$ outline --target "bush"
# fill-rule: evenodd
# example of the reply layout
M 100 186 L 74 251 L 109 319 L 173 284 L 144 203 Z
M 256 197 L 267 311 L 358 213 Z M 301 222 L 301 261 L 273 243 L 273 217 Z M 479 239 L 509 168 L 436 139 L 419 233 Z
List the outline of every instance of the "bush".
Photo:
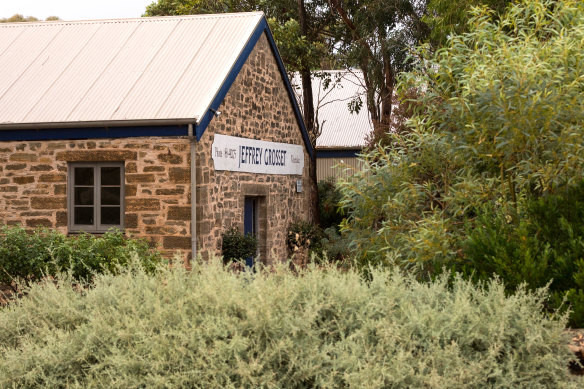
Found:
M 564 331 L 566 317 L 543 315 L 540 310 L 546 294 L 545 290 L 530 292 L 521 289 L 508 297 L 498 280 L 477 286 L 456 277 L 451 283 L 444 277 L 430 284 L 418 282 L 410 277 L 386 271 L 372 270 L 370 282 L 364 281 L 357 272 L 310 268 L 298 276 L 282 267 L 254 273 L 234 273 L 215 262 L 195 265 L 191 272 L 180 268 L 168 269 L 149 275 L 138 267 L 132 267 L 118 275 L 96 275 L 93 287 L 80 293 L 65 280 L 35 284 L 28 290 L 27 296 L 0 310 L 0 387 L 283 387 L 413 387 L 577 387 L 566 371 L 571 356 Z
M 336 227 L 329 227 L 323 231 L 324 236 L 319 243 L 322 250 L 321 256 L 325 256 L 329 261 L 340 262 L 344 262 L 349 260 L 350 256 L 349 241 L 341 236 Z
M 222 234 L 222 248 L 223 260 L 225 264 L 235 261 L 242 260 L 251 257 L 255 257 L 257 250 L 257 237 L 252 234 L 242 234 L 236 227 L 232 227 Z
M 348 213 L 341 228 L 349 239 L 359 265 L 396 263 L 409 268 L 414 264 L 420 273 L 431 273 L 453 262 L 461 261 L 462 244 L 466 238 L 464 226 L 477 215 L 482 205 L 497 201 L 510 208 L 520 203 L 523 196 L 551 193 L 582 179 L 584 167 L 584 118 L 582 100 L 584 85 L 584 5 L 582 1 L 525 0 L 512 3 L 504 15 L 494 18 L 491 12 L 483 8 L 474 9 L 468 25 L 468 33 L 451 35 L 446 46 L 436 51 L 421 49 L 418 71 L 400 75 L 399 90 L 406 91 L 415 88 L 423 92 L 419 99 L 420 110 L 409 120 L 410 130 L 399 134 L 388 134 L 389 147 L 380 147 L 362 155 L 365 167 L 348 181 L 340 183 L 341 203 Z
M 63 247 L 67 244 L 65 236 L 54 231 L 39 229 L 32 231 L 28 231 L 20 227 L 12 227 L 2 226 L 0 229 L 0 283 L 7 284 L 11 284 L 14 278 L 20 278 L 27 282 L 31 280 L 39 280 L 43 275 L 50 274 L 54 274 L 57 269 L 56 257 L 61 256 Z
M 344 210 L 340 208 L 341 193 L 337 187 L 333 178 L 327 178 L 329 179 L 322 180 L 318 182 L 319 208 L 320 221 L 322 229 L 326 229 L 330 227 L 335 227 L 338 232 L 339 226 L 346 214 Z
M 321 252 L 320 240 L 324 237 L 322 229 L 316 225 L 302 220 L 291 223 L 288 229 L 287 243 L 290 254 L 293 254 L 304 248 L 319 253 Z
M 82 234 L 78 236 L 68 238 L 68 256 L 59 256 L 58 263 L 61 271 L 71 271 L 74 278 L 79 279 L 88 279 L 97 273 L 108 272 L 115 274 L 122 267 L 126 267 L 133 256 L 138 257 L 145 269 L 151 272 L 155 270 L 158 265 L 162 260 L 161 254 L 156 250 L 151 249 L 147 241 L 142 239 L 127 238 L 121 230 L 113 229 L 102 235 Z
M 151 249 L 146 241 L 127 238 L 120 230 L 111 230 L 100 236 L 85 234 L 68 237 L 56 231 L 47 229 L 26 230 L 21 227 L 13 227 L 1 226 L 0 231 L 0 283 L 11 284 L 14 279 L 22 279 L 26 282 L 37 281 L 44 276 L 53 276 L 59 272 L 69 272 L 77 280 L 88 279 L 96 273 L 105 272 L 117 272 L 119 268 L 127 265 L 132 256 L 139 256 L 144 267 L 152 271 L 161 261 L 161 256 L 159 252 Z
M 584 118 L 582 100 L 584 83 L 584 1 L 525 0 L 511 3 L 504 16 L 496 17 L 486 8 L 473 9 L 467 33 L 451 35 L 446 45 L 438 51 L 420 49 L 419 71 L 401 75 L 399 87 L 402 91 L 420 89 L 419 111 L 411 117 L 409 132 L 387 134 L 390 147 L 378 147 L 362 155 L 364 170 L 339 186 L 343 195 L 341 203 L 348 213 L 342 224 L 342 234 L 350 240 L 356 264 L 366 270 L 372 265 L 398 266 L 417 272 L 421 280 L 431 278 L 444 269 L 462 269 L 480 280 L 498 274 L 510 291 L 525 281 L 530 289 L 550 283 L 551 307 L 558 307 L 566 295 L 574 310 L 571 325 L 584 326 L 584 271 L 584 189 L 574 189 L 582 179 L 584 168 Z
M 573 309 L 570 321 L 571 326 L 584 327 L 584 180 L 578 184 L 552 194 L 528 198 L 523 202 L 516 221 L 500 207 L 484 207 L 478 219 L 469 229 L 469 236 L 464 245 L 464 256 L 467 262 L 467 268 L 473 272 L 475 278 L 486 279 L 497 273 L 510 292 L 523 282 L 533 289 L 550 284 L 551 302 L 552 308 L 559 308 L 565 296 Z

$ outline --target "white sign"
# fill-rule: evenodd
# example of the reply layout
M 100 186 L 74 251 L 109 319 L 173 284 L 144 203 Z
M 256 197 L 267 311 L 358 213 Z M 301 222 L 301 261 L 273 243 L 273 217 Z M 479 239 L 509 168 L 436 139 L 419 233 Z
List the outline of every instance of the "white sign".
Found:
M 304 164 L 304 147 L 299 145 L 272 142 L 215 134 L 212 146 L 212 155 L 215 170 L 226 170 L 230 171 L 273 174 L 281 174 L 302 175 Z

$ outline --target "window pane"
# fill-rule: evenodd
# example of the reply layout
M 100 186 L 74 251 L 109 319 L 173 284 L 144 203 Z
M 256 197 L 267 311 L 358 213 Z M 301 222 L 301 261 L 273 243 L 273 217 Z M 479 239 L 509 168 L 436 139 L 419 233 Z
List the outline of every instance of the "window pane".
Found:
M 91 167 L 75 167 L 74 170 L 74 185 L 83 185 L 94 186 L 94 169 Z
M 120 205 L 120 188 L 118 187 L 102 187 L 101 190 L 101 204 L 104 205 Z
M 91 187 L 75 187 L 74 190 L 75 195 L 74 200 L 74 205 L 94 205 L 94 189 Z
M 75 207 L 74 210 L 74 224 L 79 225 L 93 225 L 93 207 Z
M 121 216 L 120 207 L 101 207 L 101 225 L 120 225 Z
M 120 185 L 120 167 L 102 167 L 101 170 L 101 184 L 104 185 Z

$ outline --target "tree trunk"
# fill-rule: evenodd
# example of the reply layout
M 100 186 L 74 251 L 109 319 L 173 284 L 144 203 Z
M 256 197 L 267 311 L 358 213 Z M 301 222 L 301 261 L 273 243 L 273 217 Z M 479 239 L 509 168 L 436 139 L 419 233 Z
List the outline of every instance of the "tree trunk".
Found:
M 303 108 L 305 125 L 309 136 L 310 141 L 314 149 L 316 145 L 317 131 L 317 127 L 314 121 L 314 105 L 311 76 L 310 68 L 303 64 L 300 73 L 302 84 Z M 314 224 L 320 224 L 319 205 L 319 201 L 316 168 L 316 150 L 314 150 L 314 156 L 310 159 L 309 174 L 311 185 L 311 203 L 314 211 L 312 217 Z M 307 18 L 304 0 L 297 0 L 298 10 L 298 18 L 301 30 L 303 36 L 308 36 L 308 31 Z
M 387 53 L 384 37 L 382 37 L 381 44 L 383 55 L 382 53 L 383 67 L 383 81 L 380 90 L 380 96 L 381 108 L 379 124 L 381 128 L 379 129 L 385 133 L 391 131 L 391 119 L 393 95 L 394 83 L 394 72 L 391 63 L 391 59 Z

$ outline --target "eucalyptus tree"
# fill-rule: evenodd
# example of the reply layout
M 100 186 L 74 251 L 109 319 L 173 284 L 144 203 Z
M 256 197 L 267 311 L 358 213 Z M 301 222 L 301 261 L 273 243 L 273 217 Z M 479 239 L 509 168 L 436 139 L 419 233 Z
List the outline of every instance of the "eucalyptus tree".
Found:
M 400 72 L 410 69 L 413 63 L 410 55 L 414 46 L 425 38 L 429 31 L 422 19 L 425 11 L 425 2 L 414 0 L 328 0 L 331 13 L 336 16 L 336 22 L 331 31 L 331 38 L 334 43 L 335 54 L 344 67 L 357 67 L 362 70 L 366 93 L 365 106 L 369 113 L 376 133 L 385 133 L 391 131 L 391 117 L 394 100 L 394 89 L 397 77 Z M 352 109 L 359 110 L 363 104 L 359 99 L 353 102 Z
M 367 155 L 364 172 L 342 186 L 343 204 L 349 215 L 342 225 L 360 258 L 366 262 L 394 260 L 401 264 L 439 265 L 464 258 L 463 243 L 484 206 L 492 206 L 509 225 L 519 225 L 526 198 L 540 198 L 559 193 L 581 182 L 584 169 L 584 31 L 584 3 L 573 0 L 526 0 L 512 6 L 499 18 L 486 9 L 474 9 L 467 33 L 452 36 L 443 48 L 433 53 L 426 51 L 417 71 L 404 74 L 399 88 L 409 89 L 412 85 L 424 88 L 421 104 L 425 111 L 412 117 L 410 131 L 393 137 L 392 147 L 378 148 Z
M 500 17 L 504 12 L 507 6 L 513 2 L 513 0 L 466 0 L 462 1 L 442 0 L 428 0 L 427 5 L 427 11 L 423 18 L 430 28 L 430 41 L 433 47 L 437 48 L 444 45 L 448 37 L 457 34 L 467 32 L 469 27 L 468 22 L 471 17 L 471 7 L 484 6 L 488 8 L 496 18 Z

